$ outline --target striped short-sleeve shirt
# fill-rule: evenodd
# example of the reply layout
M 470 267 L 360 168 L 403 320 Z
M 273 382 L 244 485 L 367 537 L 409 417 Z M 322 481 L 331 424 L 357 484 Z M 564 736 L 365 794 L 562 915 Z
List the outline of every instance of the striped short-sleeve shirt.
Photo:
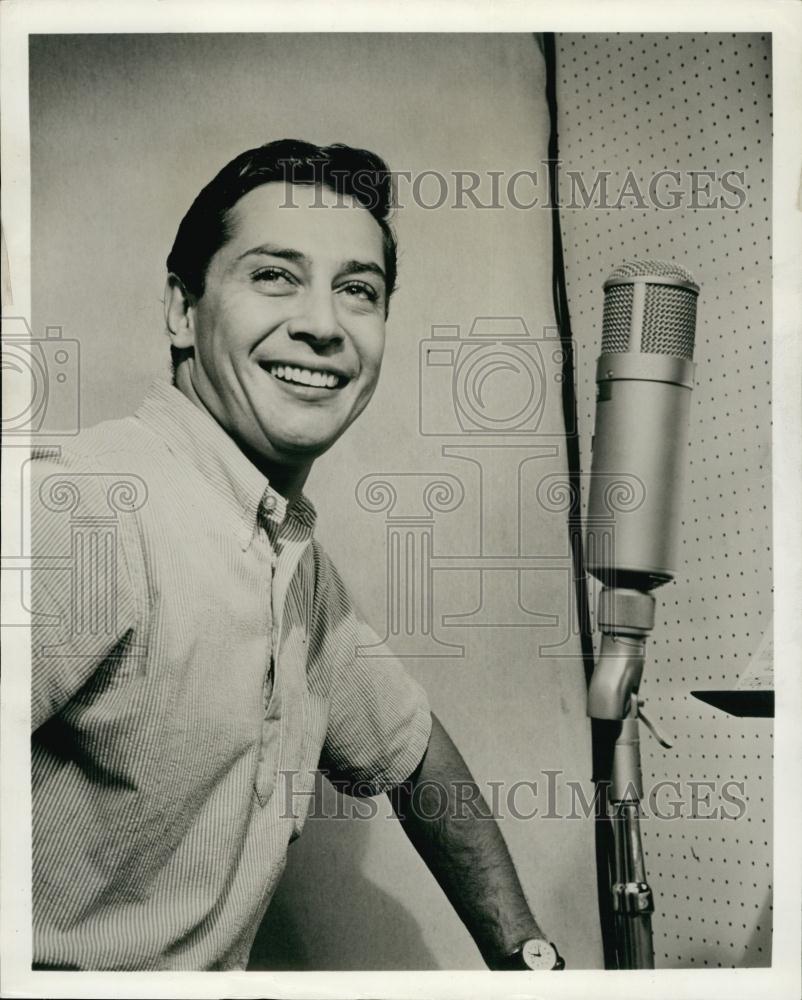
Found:
M 288 843 L 301 832 L 318 766 L 352 782 L 356 793 L 376 794 L 409 777 L 424 754 L 431 723 L 426 696 L 396 660 L 359 657 L 356 649 L 377 639 L 358 618 L 336 570 L 313 536 L 314 509 L 303 496 L 289 506 L 211 417 L 167 383 L 155 383 L 136 415 L 85 431 L 75 445 L 34 454 L 30 480 L 32 547 L 32 736 L 34 962 L 39 965 L 96 969 L 243 969 L 256 931 L 283 870 Z

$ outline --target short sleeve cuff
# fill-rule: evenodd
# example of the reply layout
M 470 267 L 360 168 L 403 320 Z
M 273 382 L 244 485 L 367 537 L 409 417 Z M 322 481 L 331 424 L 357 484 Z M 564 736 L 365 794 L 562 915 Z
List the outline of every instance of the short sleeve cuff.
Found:
M 324 753 L 321 763 L 321 768 L 337 790 L 356 798 L 375 796 L 388 791 L 407 780 L 418 767 L 428 747 L 432 725 L 431 711 L 425 692 L 411 677 L 405 676 L 408 686 L 415 691 L 414 702 L 402 725 L 397 727 L 383 754 L 384 765 L 377 767 L 375 758 L 369 767 L 351 763 L 343 766 L 336 759 L 337 755 Z

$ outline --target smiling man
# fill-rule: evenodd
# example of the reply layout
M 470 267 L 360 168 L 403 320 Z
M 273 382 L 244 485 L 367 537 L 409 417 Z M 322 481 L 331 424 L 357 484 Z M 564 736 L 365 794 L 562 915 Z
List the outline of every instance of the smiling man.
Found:
M 300 834 L 318 767 L 352 795 L 389 794 L 400 821 L 493 968 L 561 968 L 561 961 L 530 912 L 502 837 L 456 748 L 429 709 L 424 693 L 395 660 L 358 658 L 357 645 L 376 641 L 356 613 L 340 577 L 313 535 L 315 512 L 302 490 L 312 465 L 367 406 L 379 378 L 389 302 L 395 284 L 396 244 L 388 223 L 391 178 L 382 160 L 366 151 L 283 140 L 241 154 L 203 189 L 183 219 L 170 255 L 164 307 L 174 366 L 174 383 L 156 382 L 135 416 L 91 428 L 71 449 L 34 456 L 31 527 L 38 569 L 33 576 L 33 728 L 34 968 L 91 969 L 225 969 L 245 967 L 254 936 L 282 872 L 289 842 Z
M 298 493 L 315 458 L 326 451 L 367 405 L 378 380 L 384 345 L 385 319 L 389 297 L 382 231 L 371 213 L 352 198 L 325 187 L 295 184 L 289 197 L 284 182 L 272 181 L 250 190 L 232 207 L 226 224 L 231 236 L 211 259 L 200 296 L 194 283 L 182 278 L 184 245 L 179 241 L 170 258 L 166 316 L 172 342 L 185 360 L 176 367 L 176 385 L 197 405 L 209 412 L 285 496 Z

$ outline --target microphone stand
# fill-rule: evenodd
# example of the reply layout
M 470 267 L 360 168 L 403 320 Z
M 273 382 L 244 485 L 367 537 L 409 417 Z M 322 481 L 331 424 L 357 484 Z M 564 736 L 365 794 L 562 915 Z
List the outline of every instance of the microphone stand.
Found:
M 651 917 L 654 909 L 652 892 L 647 882 L 640 830 L 640 817 L 643 794 L 638 721 L 643 721 L 664 747 L 671 747 L 644 715 L 638 693 L 645 657 L 645 640 L 654 623 L 655 600 L 649 592 L 626 588 L 604 587 L 599 598 L 599 625 L 602 633 L 599 657 L 589 686 L 588 713 L 589 717 L 620 723 L 613 753 L 607 800 L 614 838 L 614 857 L 611 889 L 619 967 L 625 969 L 654 969 Z

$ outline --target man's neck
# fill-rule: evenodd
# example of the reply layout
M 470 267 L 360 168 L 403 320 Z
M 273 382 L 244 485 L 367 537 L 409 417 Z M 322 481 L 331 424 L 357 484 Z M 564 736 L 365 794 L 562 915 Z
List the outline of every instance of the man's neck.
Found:
M 311 463 L 299 467 L 286 465 L 270 461 L 240 445 L 238 445 L 243 453 L 260 471 L 269 481 L 272 488 L 290 503 L 300 496 L 311 469 Z
M 232 441 L 247 458 L 269 481 L 272 488 L 290 503 L 300 496 L 312 466 L 312 461 L 298 465 L 281 463 L 271 460 L 244 446 L 230 435 L 224 426 L 223 429 Z M 186 362 L 176 371 L 174 385 L 196 406 L 220 424 L 215 415 L 206 405 L 197 392 L 188 369 Z

